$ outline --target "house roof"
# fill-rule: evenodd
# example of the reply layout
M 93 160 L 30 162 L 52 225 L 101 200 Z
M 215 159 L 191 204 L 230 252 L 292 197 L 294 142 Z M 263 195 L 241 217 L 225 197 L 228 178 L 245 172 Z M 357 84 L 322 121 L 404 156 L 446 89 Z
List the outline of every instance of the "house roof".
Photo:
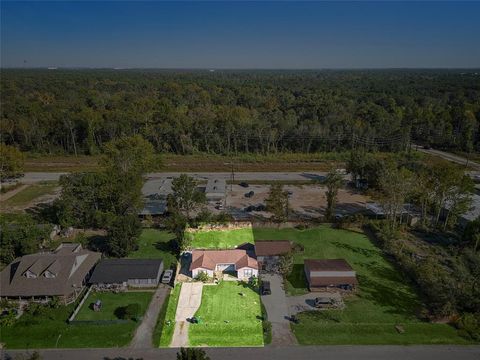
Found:
M 130 279 L 155 279 L 163 269 L 163 262 L 159 259 L 104 259 L 97 264 L 89 281 L 89 283 L 97 284 L 98 283 L 120 283 L 128 281 Z
M 329 286 L 346 285 L 344 284 L 352 285 L 356 285 L 358 284 L 357 280 L 355 276 L 350 276 L 348 277 L 311 277 L 309 281 L 309 286 L 312 287 Z
M 236 269 L 247 267 L 258 269 L 258 264 L 255 258 L 245 250 L 239 249 L 235 249 L 231 250 L 192 250 L 192 262 L 190 267 L 190 271 L 198 268 L 202 268 L 211 270 L 215 270 L 217 264 L 235 264 Z
M 264 240 L 260 241 L 255 241 L 255 252 L 257 256 L 274 256 L 283 255 L 289 253 L 292 249 L 290 241 L 286 240 Z
M 3 270 L 0 274 L 0 296 L 20 297 L 43 296 L 56 296 L 69 295 L 76 288 L 82 288 L 83 281 L 91 269 L 100 258 L 102 254 L 80 248 L 82 247 L 78 244 L 69 245 L 63 244 L 54 251 L 27 255 L 16 259 Z
M 304 259 L 304 263 L 306 270 L 311 271 L 353 271 L 353 268 L 349 265 L 347 261 L 343 259 Z

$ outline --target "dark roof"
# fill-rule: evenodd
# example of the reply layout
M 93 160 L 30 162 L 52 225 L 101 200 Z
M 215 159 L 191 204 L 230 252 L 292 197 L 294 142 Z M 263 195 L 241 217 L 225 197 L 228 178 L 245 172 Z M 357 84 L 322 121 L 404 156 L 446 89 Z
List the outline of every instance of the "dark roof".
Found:
M 38 253 L 24 256 L 16 259 L 3 270 L 0 274 L 0 296 L 18 297 L 47 296 L 66 296 L 83 286 L 83 281 L 95 264 L 101 257 L 100 253 L 89 251 L 81 248 L 79 244 L 67 245 L 69 244 L 62 244 L 53 252 Z
M 350 276 L 346 277 L 312 277 L 309 282 L 309 287 L 319 287 L 327 286 L 350 285 L 357 285 L 357 280 L 355 276 Z
M 119 283 L 126 282 L 130 279 L 156 279 L 158 275 L 163 269 L 163 263 L 161 259 L 104 259 L 97 264 L 91 277 L 88 283 Z
M 353 271 L 353 268 L 349 265 L 347 261 L 343 259 L 305 259 L 304 262 L 306 270 L 311 271 Z
M 274 256 L 283 255 L 289 253 L 292 249 L 290 241 L 286 240 L 264 240 L 260 241 L 255 241 L 255 252 L 257 256 Z

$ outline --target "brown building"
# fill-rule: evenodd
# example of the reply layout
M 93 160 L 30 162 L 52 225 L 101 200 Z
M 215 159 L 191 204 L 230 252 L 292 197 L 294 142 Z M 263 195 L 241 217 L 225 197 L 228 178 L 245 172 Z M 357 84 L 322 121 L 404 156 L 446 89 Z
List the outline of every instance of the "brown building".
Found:
M 73 302 L 83 290 L 94 265 L 100 260 L 102 254 L 84 249 L 80 244 L 68 243 L 63 243 L 53 252 L 38 253 L 24 256 L 15 260 L 0 273 L 0 297 L 44 301 L 56 296 L 66 304 Z
M 317 291 L 324 290 L 327 288 L 338 288 L 346 290 L 353 290 L 358 284 L 355 271 L 353 269 L 344 259 L 306 259 L 304 262 L 304 269 L 310 291 Z
M 292 251 L 292 247 L 290 241 L 286 240 L 263 240 L 255 242 L 255 252 L 260 269 L 268 271 L 274 270 L 279 260 L 280 256 L 288 254 Z

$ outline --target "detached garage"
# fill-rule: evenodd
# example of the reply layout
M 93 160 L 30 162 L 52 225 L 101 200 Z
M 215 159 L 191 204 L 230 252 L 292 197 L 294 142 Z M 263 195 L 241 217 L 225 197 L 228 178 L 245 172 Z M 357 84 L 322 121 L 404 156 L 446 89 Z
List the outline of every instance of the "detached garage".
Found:
M 148 287 L 154 287 L 158 286 L 163 269 L 163 262 L 159 259 L 104 259 L 97 264 L 89 281 L 90 284 L 102 287 L 111 286 Z
M 304 269 L 310 291 L 321 291 L 330 288 L 339 288 L 345 290 L 353 290 L 358 284 L 355 271 L 353 269 L 344 259 L 306 259 L 304 262 Z

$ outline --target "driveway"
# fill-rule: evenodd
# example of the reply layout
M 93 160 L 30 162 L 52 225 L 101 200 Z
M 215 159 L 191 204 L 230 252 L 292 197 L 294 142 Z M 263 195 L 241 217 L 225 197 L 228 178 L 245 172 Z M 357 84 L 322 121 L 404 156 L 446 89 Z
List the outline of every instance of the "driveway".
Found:
M 131 348 L 142 349 L 149 348 L 153 348 L 152 343 L 152 337 L 159 313 L 165 300 L 170 292 L 170 287 L 161 285 L 155 292 L 140 325 L 138 327 L 136 331 L 133 339 L 130 345 Z
M 289 315 L 289 310 L 286 293 L 283 288 L 283 278 L 279 275 L 262 274 L 261 279 L 265 281 L 269 281 L 271 285 L 271 295 L 262 295 L 261 298 L 267 312 L 268 319 L 272 325 L 272 345 L 282 345 L 284 346 L 297 344 L 296 339 L 292 333 L 290 327 L 290 323 L 288 319 Z
M 339 302 L 339 303 L 343 303 L 342 297 L 339 293 L 323 292 L 314 292 L 316 293 L 311 293 L 303 295 L 297 296 L 293 296 L 287 297 L 287 301 L 289 308 L 290 315 L 296 314 L 301 312 L 308 311 L 321 310 L 321 309 L 314 307 L 314 299 L 318 297 L 323 297 L 333 299 Z
M 201 302 L 203 283 L 199 282 L 193 282 L 191 283 L 183 283 L 182 286 L 178 302 L 175 320 L 176 320 L 174 332 L 172 340 L 171 347 L 184 347 L 188 346 L 188 333 L 189 323 L 187 319 L 192 318 L 200 306 Z

